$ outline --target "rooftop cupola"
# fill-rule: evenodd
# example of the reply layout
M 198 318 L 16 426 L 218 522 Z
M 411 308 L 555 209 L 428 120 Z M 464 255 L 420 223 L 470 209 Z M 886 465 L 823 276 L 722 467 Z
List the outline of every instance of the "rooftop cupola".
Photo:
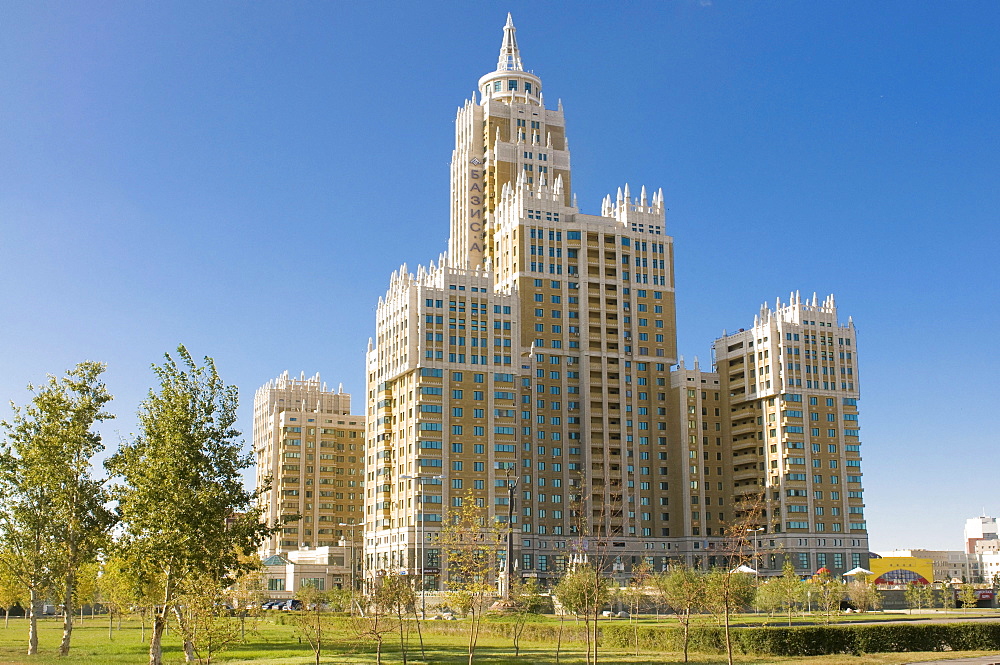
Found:
M 482 77 L 479 81 L 479 89 L 483 99 L 492 99 L 510 102 L 515 101 L 537 105 L 541 105 L 541 80 L 532 73 L 524 71 L 516 38 L 516 30 L 509 12 L 504 28 L 503 39 L 501 46 L 496 70 Z

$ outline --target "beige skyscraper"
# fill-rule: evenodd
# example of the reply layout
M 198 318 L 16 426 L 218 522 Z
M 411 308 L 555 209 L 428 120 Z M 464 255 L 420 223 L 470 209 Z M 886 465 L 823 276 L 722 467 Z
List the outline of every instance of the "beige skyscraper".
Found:
M 281 531 L 264 544 L 261 551 L 265 557 L 302 548 L 336 546 L 340 539 L 351 540 L 356 525 L 362 522 L 364 448 L 364 416 L 350 414 L 350 395 L 338 390 L 328 390 L 318 374 L 308 378 L 303 374 L 297 380 L 285 372 L 257 390 L 254 402 L 253 436 L 258 488 L 271 479 L 271 489 L 262 499 L 269 524 L 300 514 L 301 520 L 288 522 Z
M 438 571 L 440 556 L 433 542 L 446 509 L 471 495 L 499 522 L 506 523 L 509 504 L 508 484 L 517 481 L 514 554 L 520 573 L 551 580 L 565 569 L 581 524 L 617 563 L 630 564 L 635 556 L 659 557 L 661 565 L 669 554 L 671 521 L 657 508 L 660 488 L 669 485 L 668 420 L 669 369 L 676 361 L 672 239 L 666 235 L 662 192 L 632 194 L 628 185 L 604 199 L 599 215 L 581 214 L 570 194 L 570 158 L 562 108 L 545 108 L 541 79 L 523 68 L 512 21 L 507 20 L 497 69 L 479 79 L 479 100 L 468 100 L 458 111 L 452 166 L 452 221 L 448 252 L 426 267 L 395 272 L 377 310 L 377 334 L 368 354 L 369 421 L 365 502 L 367 569 L 419 571 L 416 555 L 423 554 L 425 569 Z M 438 574 L 424 575 L 428 588 L 440 585 Z
M 797 569 L 807 573 L 824 566 L 836 574 L 867 563 L 868 547 L 862 483 L 856 336 L 852 321 L 840 324 L 832 294 L 821 302 L 815 297 L 804 300 L 794 292 L 787 303 L 776 302 L 773 308 L 763 305 L 750 328 L 717 339 L 714 348 L 721 388 L 728 397 L 735 494 L 764 496 L 767 532 L 760 534 L 763 569 L 780 569 L 779 554 L 789 553 Z
M 427 589 L 440 588 L 447 573 L 437 539 L 449 507 L 473 500 L 491 520 L 514 530 L 512 558 L 519 575 L 554 582 L 574 558 L 601 556 L 602 566 L 623 574 L 642 561 L 660 571 L 677 558 L 705 567 L 727 564 L 718 547 L 726 527 L 736 519 L 735 498 L 745 493 L 766 491 L 782 521 L 791 505 L 828 511 L 788 522 L 809 524 L 803 531 L 776 521 L 757 530 L 762 560 L 772 552 L 807 551 L 813 561 L 853 563 L 866 547 L 859 484 L 853 481 L 857 430 L 837 421 L 837 434 L 814 438 L 821 451 L 803 455 L 842 479 L 838 489 L 806 481 L 801 488 L 813 493 L 800 503 L 771 495 L 793 488 L 779 472 L 789 463 L 777 451 L 785 440 L 756 428 L 751 475 L 747 424 L 781 412 L 776 405 L 786 394 L 777 363 L 784 349 L 773 332 L 765 334 L 773 370 L 751 391 L 729 367 L 751 341 L 752 331 L 716 348 L 723 373 L 677 366 L 672 239 L 666 232 L 664 194 L 625 186 L 602 200 L 598 214 L 582 214 L 570 189 L 571 165 L 563 107 L 545 108 L 541 77 L 524 69 L 509 15 L 496 69 L 480 78 L 476 96 L 458 109 L 451 173 L 451 230 L 447 251 L 425 266 L 396 270 L 376 311 L 376 335 L 368 347 L 364 514 L 366 574 L 399 571 L 420 575 Z M 815 413 L 856 420 L 856 376 L 844 374 L 843 383 L 801 393 L 824 401 Z M 795 309 L 822 323 L 823 337 L 854 338 L 837 327 L 831 301 L 827 310 Z M 818 354 L 815 367 L 854 369 L 853 360 L 826 357 L 841 347 L 798 344 Z M 763 313 L 760 325 L 791 331 L 791 320 Z

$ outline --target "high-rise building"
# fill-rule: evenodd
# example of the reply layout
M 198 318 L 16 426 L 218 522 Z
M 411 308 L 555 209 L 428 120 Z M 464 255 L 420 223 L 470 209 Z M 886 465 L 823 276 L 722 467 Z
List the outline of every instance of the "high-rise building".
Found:
M 759 317 L 753 329 L 717 341 L 720 373 L 677 366 L 672 238 L 666 232 L 663 190 L 633 192 L 628 185 L 603 198 L 599 215 L 582 214 L 570 189 L 571 167 L 563 107 L 545 108 L 541 78 L 524 69 L 509 15 L 496 69 L 479 79 L 477 94 L 458 109 L 451 173 L 451 224 L 448 251 L 426 266 L 395 271 L 376 311 L 376 335 L 368 347 L 365 512 L 365 570 L 420 572 L 426 588 L 439 588 L 446 573 L 436 538 L 450 508 L 474 500 L 492 520 L 513 531 L 512 558 L 521 575 L 553 582 L 573 560 L 599 553 L 608 569 L 622 572 L 643 561 L 659 571 L 678 558 L 700 566 L 726 565 L 721 546 L 726 527 L 741 516 L 735 499 L 755 492 L 767 501 L 753 544 L 763 564 L 781 569 L 773 553 L 793 553 L 801 568 L 824 565 L 839 571 L 867 562 L 867 538 L 863 523 L 858 446 L 853 327 L 837 324 L 834 303 L 797 303 Z M 776 424 L 797 410 L 798 439 Z M 787 348 L 806 352 L 785 374 L 782 353 Z M 809 437 L 804 432 L 814 413 L 823 432 Z M 795 410 L 786 404 L 796 397 L 806 401 Z M 808 372 L 793 368 L 807 359 Z M 812 479 L 798 480 L 807 467 Z
M 307 379 L 303 373 L 297 380 L 285 372 L 257 390 L 254 402 L 253 436 L 258 488 L 270 481 L 270 489 L 261 499 L 269 523 L 285 522 L 282 530 L 262 545 L 261 552 L 264 557 L 309 548 L 336 546 L 342 541 L 359 537 L 363 506 L 364 435 L 364 415 L 350 415 L 350 394 L 329 390 L 317 374 Z
M 853 322 L 839 323 L 833 295 L 821 302 L 815 297 L 805 301 L 795 292 L 786 305 L 776 301 L 774 308 L 762 306 L 751 327 L 722 337 L 713 344 L 721 391 L 728 397 L 734 494 L 762 496 L 766 521 L 766 548 L 771 553 L 762 563 L 765 568 L 780 568 L 779 553 L 790 553 L 798 569 L 814 570 L 824 566 L 837 574 L 867 563 L 868 541 L 864 513 L 858 409 L 859 388 L 857 368 L 856 336 Z
M 570 158 L 562 109 L 545 108 L 541 78 L 523 68 L 512 21 L 507 20 L 497 69 L 479 79 L 479 100 L 469 100 L 458 110 L 452 166 L 451 233 L 448 252 L 426 268 L 398 270 L 377 309 L 377 336 L 368 356 L 369 415 L 366 523 L 368 570 L 415 569 L 416 539 L 432 542 L 446 506 L 474 499 L 501 523 L 507 520 L 510 482 L 517 481 L 514 554 L 521 572 L 544 579 L 558 575 L 570 559 L 570 543 L 582 521 L 616 558 L 672 555 L 671 527 L 679 533 L 680 513 L 671 520 L 658 506 L 660 487 L 667 484 L 668 417 L 669 367 L 676 362 L 672 239 L 666 235 L 662 192 L 633 197 L 628 186 L 604 200 L 600 215 L 581 214 L 570 194 Z M 435 561 L 438 553 L 428 545 L 424 560 Z
M 998 540 L 998 535 L 997 518 L 983 515 L 978 517 L 967 519 L 964 528 L 965 552 L 973 555 L 976 551 L 976 544 L 982 541 Z

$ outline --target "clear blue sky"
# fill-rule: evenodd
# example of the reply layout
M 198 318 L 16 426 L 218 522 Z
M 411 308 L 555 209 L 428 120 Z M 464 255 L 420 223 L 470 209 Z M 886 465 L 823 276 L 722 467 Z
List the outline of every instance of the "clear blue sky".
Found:
M 525 65 L 542 77 L 548 106 L 563 98 L 574 163 L 574 188 L 584 212 L 597 213 L 602 196 L 625 183 L 664 188 L 675 245 L 681 353 L 706 359 L 715 336 L 750 323 L 760 304 L 792 291 L 836 293 L 843 318 L 852 315 L 858 327 L 867 515 L 873 549 L 917 547 L 958 549 L 965 517 L 998 512 L 997 364 L 991 340 L 1000 326 L 997 226 L 1000 207 L 1000 3 L 991 2 L 747 2 L 680 0 L 642 3 L 438 2 L 5 2 L 0 31 L 0 400 L 28 401 L 24 385 L 88 359 L 105 361 L 119 419 L 107 429 L 110 444 L 134 429 L 136 406 L 154 379 L 148 366 L 182 341 L 196 356 L 212 355 L 225 379 L 242 387 L 242 426 L 249 439 L 253 390 L 283 370 L 314 372 L 354 393 L 356 412 L 363 409 L 363 352 L 374 325 L 374 306 L 397 265 L 426 263 L 445 248 L 454 111 L 495 64 L 506 12 L 513 12 Z

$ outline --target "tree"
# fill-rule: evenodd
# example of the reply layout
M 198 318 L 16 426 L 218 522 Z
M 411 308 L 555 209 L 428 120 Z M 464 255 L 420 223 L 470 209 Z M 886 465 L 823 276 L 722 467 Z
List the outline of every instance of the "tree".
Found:
M 214 656 L 227 648 L 241 637 L 240 622 L 226 602 L 227 590 L 223 581 L 209 574 L 197 576 L 188 576 L 178 587 L 177 603 L 174 610 L 178 619 L 177 626 L 184 643 L 200 665 L 211 665 Z
M 244 558 L 245 568 L 233 582 L 227 592 L 227 596 L 231 601 L 240 623 L 240 640 L 245 639 L 247 619 L 257 620 L 261 613 L 261 606 L 267 596 L 265 590 L 266 578 L 260 557 L 255 554 Z
M 839 610 L 844 593 L 844 586 L 843 582 L 836 578 L 827 570 L 824 569 L 814 580 L 818 594 L 818 604 L 820 608 L 826 616 L 826 623 L 830 623 L 833 615 L 835 611 Z
M 100 576 L 97 581 L 97 590 L 100 601 L 108 609 L 109 629 L 108 636 L 109 640 L 113 639 L 113 630 L 116 617 L 120 625 L 121 617 L 140 604 L 140 595 L 135 578 L 128 574 L 121 559 L 115 557 L 111 557 L 102 563 Z
M 792 614 L 795 607 L 802 604 L 806 596 L 807 585 L 796 572 L 791 561 L 787 557 L 783 564 L 782 576 L 769 581 L 761 588 L 768 588 L 773 592 L 777 605 L 787 612 L 788 625 L 791 625 Z
M 908 583 L 904 591 L 904 597 L 911 613 L 914 608 L 919 612 L 925 604 L 926 600 L 926 595 L 924 590 L 928 585 L 914 580 Z
M 780 611 L 784 609 L 784 605 L 780 596 L 778 586 L 776 583 L 780 578 L 773 578 L 757 585 L 754 596 L 753 605 L 756 611 L 766 611 L 769 617 L 773 617 L 776 611 Z
M 585 622 L 586 638 L 586 662 L 589 664 L 597 660 L 597 617 L 603 607 L 611 597 L 611 589 L 609 581 L 602 576 L 598 568 L 587 563 L 582 563 L 566 574 L 556 586 L 554 593 L 564 607 L 578 617 L 582 616 Z
M 972 584 L 965 583 L 959 588 L 958 599 L 962 603 L 963 611 L 967 612 L 969 608 L 973 608 L 976 607 L 978 598 L 975 589 Z
M 27 387 L 35 393 L 30 405 L 22 408 L 13 405 L 13 419 L 0 425 L 6 432 L 6 443 L 0 455 L 0 493 L 3 497 L 2 514 L 2 537 L 11 557 L 1 563 L 29 590 L 29 654 L 37 653 L 37 618 L 43 594 L 60 591 L 65 611 L 63 633 L 59 649 L 60 656 L 68 656 L 73 626 L 73 613 L 77 571 L 81 565 L 94 560 L 107 539 L 114 517 L 105 507 L 107 497 L 101 482 L 91 476 L 92 458 L 104 449 L 100 434 L 91 431 L 95 424 L 114 417 L 102 409 L 112 399 L 100 377 L 106 367 L 101 363 L 87 361 L 79 364 L 62 378 L 50 376 L 45 385 Z
M 447 513 L 447 521 L 440 534 L 440 541 L 445 557 L 448 577 L 447 582 L 446 598 L 449 605 L 469 619 L 468 664 L 473 663 L 480 627 L 487 603 L 495 594 L 498 569 L 497 549 L 500 539 L 499 531 L 489 518 L 485 506 L 480 504 L 470 490 L 461 500 L 461 505 L 450 508 Z
M 353 617 L 351 621 L 356 635 L 360 639 L 369 639 L 375 642 L 376 648 L 376 665 L 381 665 L 381 655 L 383 645 L 386 635 L 396 629 L 394 618 L 390 612 L 394 601 L 392 588 L 384 583 L 384 578 L 380 577 L 375 579 L 360 603 L 364 605 L 358 617 Z
M 511 580 L 509 612 L 513 618 L 511 635 L 516 657 L 519 656 L 520 644 L 520 639 L 530 617 L 540 614 L 544 609 L 546 604 L 537 580 L 533 579 L 526 581 L 516 578 Z
M 866 612 L 870 610 L 878 610 L 881 606 L 881 597 L 874 583 L 867 575 L 860 574 L 847 584 L 847 596 L 859 612 Z M 926 597 L 927 584 L 920 584 L 918 591 L 920 599 L 918 606 Z
M 641 563 L 633 568 L 628 585 L 624 590 L 624 598 L 629 608 L 629 621 L 633 628 L 633 635 L 635 655 L 639 656 L 639 645 L 637 616 L 644 600 L 647 596 L 647 585 L 652 574 L 652 565 L 645 558 Z
M 705 576 L 705 593 L 703 603 L 703 607 L 715 616 L 718 622 L 724 627 L 728 661 L 729 665 L 733 665 L 733 659 L 730 628 L 730 620 L 732 613 L 737 612 L 746 607 L 752 602 L 757 578 L 749 574 L 735 570 L 715 568 Z
M 758 534 L 766 529 L 765 497 L 760 493 L 744 495 L 736 502 L 733 522 L 724 530 L 725 536 L 720 548 L 726 562 L 725 568 L 718 568 L 710 572 L 706 581 L 705 607 L 720 619 L 724 629 L 728 665 L 733 665 L 733 655 L 730 626 L 730 613 L 752 603 L 756 581 L 756 573 L 746 565 L 756 563 Z M 749 575 L 746 570 L 753 572 L 753 576 Z
M 100 569 L 100 563 L 93 561 L 81 565 L 77 570 L 75 587 L 73 595 L 74 605 L 79 609 L 81 626 L 84 618 L 84 607 L 88 605 L 91 607 L 91 617 L 94 617 L 94 606 L 98 598 L 98 577 Z
M 407 646 L 404 631 L 406 624 L 404 619 L 409 613 L 411 609 L 415 609 L 416 595 L 408 577 L 397 575 L 390 575 L 382 580 L 385 587 L 385 600 L 388 604 L 389 609 L 395 613 L 398 625 L 400 645 L 403 665 L 407 665 Z
M 668 572 L 655 576 L 652 581 L 664 603 L 670 607 L 683 630 L 683 643 L 684 663 L 688 662 L 689 631 L 693 613 L 703 604 L 705 589 L 704 576 L 688 566 L 684 562 L 680 561 L 671 565 Z
M 304 637 L 314 652 L 315 665 L 319 665 L 324 642 L 324 633 L 329 629 L 326 604 L 327 598 L 325 593 L 317 588 L 315 584 L 311 582 L 303 582 L 294 597 L 302 603 L 301 611 L 293 612 L 291 617 L 298 633 Z
M 938 592 L 941 604 L 943 609 L 953 609 L 955 606 L 955 593 L 949 582 L 943 581 Z
M 782 576 L 775 581 L 782 603 L 787 612 L 788 625 L 791 625 L 791 617 L 796 606 L 802 604 L 807 594 L 807 583 L 797 574 L 791 561 L 786 557 L 783 566 Z
M 176 360 L 167 353 L 164 364 L 152 367 L 160 383 L 158 391 L 151 391 L 138 412 L 140 434 L 124 444 L 105 464 L 116 479 L 113 494 L 123 526 L 117 549 L 132 574 L 144 581 L 158 579 L 162 593 L 155 613 L 149 649 L 149 665 L 162 665 L 162 636 L 170 614 L 176 612 L 177 597 L 195 578 L 208 577 L 225 586 L 249 566 L 249 557 L 274 528 L 262 523 L 257 499 L 268 487 L 250 491 L 243 487 L 242 472 L 253 464 L 252 455 L 245 453 L 236 428 L 237 389 L 222 382 L 210 357 L 199 367 L 184 347 L 179 346 Z M 187 661 L 194 659 L 192 644 L 184 644 Z
M 3 608 L 5 615 L 4 628 L 8 627 L 10 613 L 14 606 L 21 605 L 22 607 L 26 605 L 25 590 L 18 578 L 12 574 L 10 570 L 4 566 L 0 566 L 0 607 Z M 7 559 L 7 553 L 0 551 L 0 557 Z

